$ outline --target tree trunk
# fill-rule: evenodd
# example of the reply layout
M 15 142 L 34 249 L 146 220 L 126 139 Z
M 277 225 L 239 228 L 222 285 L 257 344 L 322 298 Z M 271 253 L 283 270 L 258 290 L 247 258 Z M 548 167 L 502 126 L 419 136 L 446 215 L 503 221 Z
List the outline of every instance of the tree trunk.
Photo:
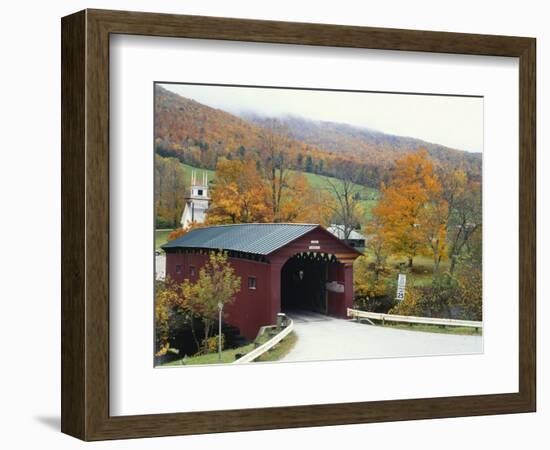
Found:
M 195 351 L 199 351 L 200 347 L 200 344 L 197 337 L 194 322 L 195 320 L 193 316 L 190 321 L 191 330 L 192 334 L 196 347 L 197 350 Z
M 457 257 L 458 256 L 454 255 L 451 258 L 450 266 L 449 270 L 450 274 L 453 274 L 455 269 Z
M 434 259 L 434 265 L 433 274 L 436 275 L 439 273 L 440 261 L 438 257 L 435 261 Z
M 408 267 L 411 268 L 413 267 L 413 257 L 408 257 Z
M 434 250 L 434 261 L 433 274 L 436 275 L 437 275 L 439 271 L 440 261 L 439 252 L 436 250 Z
M 276 173 L 274 168 L 272 168 L 271 173 L 272 180 L 271 181 L 272 185 L 271 186 L 272 205 L 273 221 L 277 223 L 277 211 L 276 190 Z M 272 161 L 272 164 L 274 164 L 274 162 Z M 272 155 L 272 159 L 273 160 L 273 156 Z
M 203 351 L 205 355 L 208 351 L 208 340 L 210 336 L 210 331 L 211 323 L 209 320 L 205 320 L 204 323 L 204 332 Z

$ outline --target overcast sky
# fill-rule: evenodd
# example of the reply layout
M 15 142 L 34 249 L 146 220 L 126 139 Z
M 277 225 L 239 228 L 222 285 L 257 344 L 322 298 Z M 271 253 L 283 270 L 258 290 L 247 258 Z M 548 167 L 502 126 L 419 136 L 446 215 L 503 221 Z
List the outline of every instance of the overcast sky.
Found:
M 380 131 L 385 133 L 412 137 L 458 149 L 473 152 L 483 152 L 483 98 L 399 94 L 321 91 L 282 89 L 167 84 L 162 86 L 176 93 L 206 105 L 233 113 L 252 112 L 265 116 L 279 116 L 292 115 L 310 119 L 345 123 Z

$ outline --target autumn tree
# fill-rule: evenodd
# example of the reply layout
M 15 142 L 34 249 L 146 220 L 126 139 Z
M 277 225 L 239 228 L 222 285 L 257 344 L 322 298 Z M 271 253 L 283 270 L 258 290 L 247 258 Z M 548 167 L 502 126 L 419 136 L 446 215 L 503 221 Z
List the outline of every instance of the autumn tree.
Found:
M 332 213 L 333 197 L 326 192 L 312 187 L 305 176 L 298 172 L 288 172 L 284 178 L 284 187 L 278 195 L 277 219 L 272 208 L 272 180 L 264 177 L 253 160 L 221 160 L 217 167 L 215 184 L 211 190 L 212 200 L 207 215 L 207 224 L 266 222 L 299 222 L 318 223 L 328 225 Z M 181 235 L 186 232 L 182 231 L 177 234 Z
M 332 196 L 326 192 L 320 189 L 314 189 L 310 184 L 304 175 L 298 172 L 290 173 L 287 179 L 287 187 L 281 201 L 279 216 L 281 222 L 304 223 L 317 223 L 328 227 L 330 221 L 334 204 L 334 200 Z
M 171 322 L 173 319 L 173 308 L 176 302 L 177 294 L 167 282 L 158 282 L 155 291 L 155 356 L 161 356 L 166 354 L 170 346 L 170 339 L 172 336 L 172 329 Z
M 456 274 L 456 278 L 460 288 L 458 297 L 455 304 L 461 311 L 463 318 L 470 320 L 482 320 L 482 271 L 480 261 L 476 261 L 475 258 L 465 258 Z
M 447 229 L 447 224 L 449 213 L 449 208 L 447 202 L 440 197 L 439 193 L 434 192 L 432 197 L 424 206 L 421 210 L 419 216 L 419 230 L 425 241 L 433 258 L 433 271 L 436 275 L 439 271 L 441 261 L 447 257 L 447 241 L 446 237 Z
M 383 225 L 380 220 L 380 218 L 375 216 L 366 227 L 365 230 L 368 237 L 366 241 L 366 246 L 371 252 L 374 257 L 374 280 L 378 282 L 381 272 L 384 270 L 386 263 L 391 251 L 391 244 L 390 237 L 387 235 Z
M 157 227 L 176 228 L 184 208 L 186 187 L 185 186 L 184 173 L 181 164 L 177 158 L 165 158 L 155 154 L 155 188 L 154 190 Z
M 297 170 L 302 170 L 303 168 L 303 164 L 304 158 L 302 153 L 298 153 L 296 157 L 296 164 Z
M 360 226 L 362 213 L 359 203 L 361 186 L 355 183 L 356 172 L 352 167 L 348 166 L 340 174 L 340 179 L 336 179 L 326 178 L 326 190 L 333 196 L 335 200 L 331 206 L 334 222 L 342 227 L 344 235 L 344 239 L 348 239 L 352 231 Z
M 187 279 L 182 283 L 181 288 L 184 298 L 188 300 L 190 304 L 200 317 L 203 323 L 204 337 L 202 348 L 203 352 L 208 352 L 208 342 L 212 332 L 213 327 L 217 320 L 218 316 L 218 304 L 226 305 L 233 302 L 236 293 L 240 291 L 241 283 L 241 278 L 235 275 L 234 269 L 229 262 L 227 252 L 211 252 L 208 260 L 204 266 L 200 269 L 197 281 L 193 283 Z
M 446 225 L 447 232 L 448 250 L 450 261 L 450 266 L 449 271 L 453 273 L 461 254 L 468 245 L 472 238 L 481 229 L 482 221 L 482 213 L 481 182 L 470 180 L 465 172 L 460 169 L 450 170 L 452 169 L 443 170 L 440 176 L 443 190 L 442 195 L 448 204 L 448 217 Z
M 155 287 L 155 351 L 156 356 L 161 356 L 166 354 L 170 349 L 170 341 L 178 330 L 187 327 L 190 329 L 197 348 L 199 345 L 195 328 L 194 323 L 197 316 L 193 306 L 185 296 L 180 285 L 168 277 L 165 281 L 157 281 Z
M 207 223 L 212 224 L 266 222 L 271 221 L 272 212 L 268 206 L 269 192 L 257 169 L 256 164 L 253 160 L 221 160 L 217 163 L 215 184 L 211 190 L 212 201 L 207 213 Z
M 269 201 L 274 222 L 281 222 L 281 209 L 284 198 L 285 191 L 289 189 L 288 180 L 289 176 L 290 160 L 288 153 L 292 145 L 288 132 L 277 120 L 273 119 L 268 121 L 261 130 L 260 137 L 260 148 L 265 176 L 270 194 Z
M 313 160 L 311 156 L 312 155 L 307 155 L 306 159 L 306 163 L 305 166 L 306 172 L 310 173 L 313 172 Z
M 417 152 L 408 154 L 396 161 L 391 180 L 388 186 L 382 186 L 380 203 L 372 210 L 374 216 L 380 221 L 384 233 L 389 240 L 393 252 L 408 257 L 408 267 L 412 267 L 414 257 L 426 250 L 426 238 L 433 239 L 436 234 L 438 240 L 445 239 L 438 234 L 441 229 L 427 230 L 427 220 L 440 211 L 436 208 L 428 214 L 422 211 L 430 202 L 434 202 L 441 191 L 441 185 L 434 171 L 433 166 L 426 151 L 421 150 Z

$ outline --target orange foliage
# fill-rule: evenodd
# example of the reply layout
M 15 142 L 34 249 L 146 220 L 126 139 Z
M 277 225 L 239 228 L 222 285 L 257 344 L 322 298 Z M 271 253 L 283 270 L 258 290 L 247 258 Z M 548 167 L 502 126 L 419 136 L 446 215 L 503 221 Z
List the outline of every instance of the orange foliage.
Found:
M 174 240 L 184 235 L 190 231 L 194 229 L 203 227 L 206 225 L 201 223 L 196 222 L 192 222 L 191 224 L 184 228 L 179 228 L 169 233 L 168 237 L 168 241 Z
M 434 172 L 428 153 L 424 149 L 414 153 L 409 154 L 396 161 L 394 172 L 390 183 L 387 187 L 382 186 L 381 198 L 379 203 L 373 210 L 373 214 L 380 223 L 379 232 L 383 234 L 386 241 L 389 242 L 393 252 L 408 257 L 410 266 L 415 255 L 426 252 L 427 240 L 431 249 L 436 252 L 438 257 L 442 257 L 444 253 L 446 216 L 448 209 L 446 202 L 441 198 L 442 188 L 438 178 Z
M 271 128 L 272 122 L 276 122 L 275 132 L 277 140 L 285 142 L 279 147 L 284 155 L 287 169 L 302 171 L 336 177 L 350 166 L 359 168 L 357 183 L 377 187 L 389 174 L 390 162 L 400 157 L 405 153 L 418 149 L 420 141 L 410 138 L 405 138 L 368 131 L 347 125 L 327 122 L 320 123 L 291 117 L 274 119 L 257 117 L 244 119 L 219 109 L 212 108 L 190 99 L 178 95 L 157 85 L 155 89 L 155 145 L 157 153 L 163 156 L 177 157 L 180 161 L 195 167 L 214 169 L 219 158 L 236 159 L 252 159 L 264 164 L 261 153 L 265 143 L 266 129 Z M 481 175 L 481 158 L 435 144 L 425 144 L 436 164 L 462 168 L 479 180 Z
M 329 224 L 332 212 L 331 206 L 334 202 L 333 196 L 322 190 L 312 188 L 305 176 L 298 172 L 290 174 L 287 181 L 288 189 L 281 205 L 280 218 L 280 222 L 317 223 L 326 226 Z
M 281 191 L 280 205 L 277 218 L 274 217 L 270 184 L 259 172 L 254 161 L 250 160 L 220 160 L 217 165 L 215 186 L 211 190 L 212 200 L 207 215 L 207 224 L 247 223 L 287 222 L 300 222 L 328 224 L 331 213 L 331 205 L 334 200 L 328 193 L 312 188 L 304 175 L 300 173 L 287 173 Z
M 212 201 L 207 216 L 207 223 L 212 224 L 266 222 L 270 221 L 270 211 L 267 205 L 268 197 L 268 191 L 256 168 L 255 162 L 251 160 L 246 161 L 238 160 L 220 160 L 217 165 L 215 186 L 211 189 Z

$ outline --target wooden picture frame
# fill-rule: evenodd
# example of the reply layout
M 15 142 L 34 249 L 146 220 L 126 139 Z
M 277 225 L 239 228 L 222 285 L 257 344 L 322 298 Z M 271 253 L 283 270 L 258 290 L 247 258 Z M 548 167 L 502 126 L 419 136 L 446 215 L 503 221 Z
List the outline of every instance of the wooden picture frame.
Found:
M 86 440 L 130 438 L 406 420 L 526 412 L 536 411 L 536 170 L 535 79 L 536 41 L 532 38 L 297 23 L 98 10 L 86 10 L 62 18 L 62 352 L 62 432 Z M 519 58 L 519 132 L 519 187 L 519 391 L 515 393 L 298 406 L 132 416 L 109 416 L 109 35 L 118 33 L 139 35 L 375 49 L 513 57 Z

